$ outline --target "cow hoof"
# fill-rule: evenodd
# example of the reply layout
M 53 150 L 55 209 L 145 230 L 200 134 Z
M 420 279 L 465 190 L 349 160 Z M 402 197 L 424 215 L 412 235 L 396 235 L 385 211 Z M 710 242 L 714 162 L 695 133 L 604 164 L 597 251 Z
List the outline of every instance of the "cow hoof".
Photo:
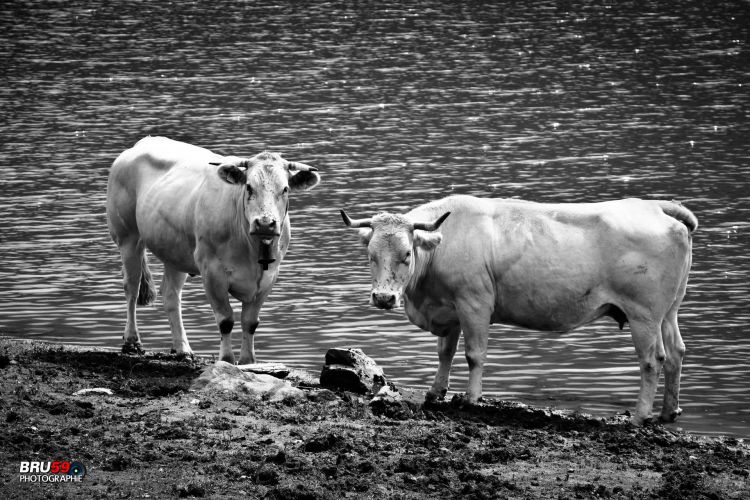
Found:
M 644 416 L 634 415 L 631 419 L 632 424 L 638 427 L 646 426 L 652 424 L 655 420 L 650 416 Z
M 660 414 L 660 421 L 666 423 L 670 423 L 674 422 L 677 418 L 682 413 L 682 409 L 678 407 L 677 409 L 670 412 Z
M 424 400 L 425 404 L 429 404 L 438 402 L 439 401 L 444 401 L 444 398 L 442 398 L 437 394 L 429 392 L 425 394 L 425 398 Z
M 451 404 L 460 408 L 466 406 L 472 406 L 477 404 L 481 398 L 473 398 L 466 394 L 455 394 L 451 400 Z
M 145 350 L 143 348 L 141 343 L 137 342 L 133 343 L 125 342 L 122 347 L 122 354 L 130 354 L 141 355 L 145 354 Z
M 174 356 L 176 359 L 181 360 L 194 360 L 195 356 L 193 352 L 191 351 L 187 351 L 179 352 L 174 349 L 170 349 L 170 354 Z
M 447 389 L 443 389 L 438 392 L 430 390 L 425 395 L 425 403 L 433 403 L 439 401 L 444 401 L 447 393 Z

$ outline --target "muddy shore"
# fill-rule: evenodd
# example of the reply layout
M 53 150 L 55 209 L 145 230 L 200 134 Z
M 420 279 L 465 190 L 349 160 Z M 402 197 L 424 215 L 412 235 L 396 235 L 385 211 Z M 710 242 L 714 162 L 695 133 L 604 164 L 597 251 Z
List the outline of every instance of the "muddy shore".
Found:
M 305 402 L 266 402 L 241 394 L 190 392 L 190 385 L 211 360 L 181 359 L 160 352 L 139 356 L 94 349 L 0 338 L 0 424 L 1 498 L 162 498 L 166 497 L 303 499 L 352 498 L 750 498 L 750 448 L 742 440 L 690 435 L 654 425 L 636 429 L 621 418 L 601 419 L 494 401 L 471 409 L 447 402 L 425 406 L 414 404 L 370 406 L 368 397 L 319 388 L 314 378 L 293 371 L 291 381 L 305 392 Z M 86 476 L 78 483 L 21 482 L 19 468 L 21 461 L 78 461 L 86 467 Z M 74 395 L 77 390 L 106 387 L 112 394 L 93 393 Z

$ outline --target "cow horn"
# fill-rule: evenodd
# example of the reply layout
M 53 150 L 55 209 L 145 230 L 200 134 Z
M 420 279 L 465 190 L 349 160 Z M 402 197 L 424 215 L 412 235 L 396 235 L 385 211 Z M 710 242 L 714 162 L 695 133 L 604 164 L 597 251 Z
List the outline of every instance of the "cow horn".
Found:
M 232 165 L 245 171 L 247 168 L 246 162 L 247 160 L 243 158 L 235 156 L 227 156 L 220 162 L 208 162 L 209 165 L 216 166 L 220 166 L 225 165 L 229 166 Z
M 414 229 L 416 230 L 433 231 L 437 230 L 444 221 L 450 214 L 452 212 L 446 212 L 435 221 L 431 223 L 427 223 L 415 222 L 414 225 Z
M 372 227 L 371 225 L 372 219 L 363 219 L 353 220 L 347 215 L 343 209 L 340 212 L 344 222 L 348 227 L 355 228 L 363 228 L 363 227 L 367 228 Z
M 288 166 L 289 170 L 308 171 L 309 171 L 315 172 L 319 170 L 315 167 L 310 166 L 303 163 L 297 162 L 288 162 Z

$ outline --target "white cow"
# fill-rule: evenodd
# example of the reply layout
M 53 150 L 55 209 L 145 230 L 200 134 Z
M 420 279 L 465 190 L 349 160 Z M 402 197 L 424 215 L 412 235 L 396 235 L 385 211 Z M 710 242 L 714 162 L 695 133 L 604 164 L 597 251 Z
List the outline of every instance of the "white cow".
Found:
M 164 263 L 164 277 L 161 289 L 173 339 L 172 349 L 177 353 L 192 354 L 181 319 L 181 292 L 187 275 L 202 275 L 205 292 L 214 312 L 221 336 L 219 359 L 234 363 L 230 335 L 235 321 L 228 296 L 233 296 L 242 302 L 241 322 L 243 335 L 240 363 L 255 363 L 254 334 L 259 322 L 259 311 L 277 278 L 280 264 L 287 250 L 291 238 L 288 208 L 290 190 L 313 188 L 320 180 L 315 168 L 301 163 L 286 161 L 277 154 L 265 152 L 248 159 L 223 156 L 199 147 L 161 137 L 146 137 L 120 155 L 113 163 L 108 180 L 106 211 L 110 233 L 121 252 L 127 311 L 123 350 L 142 352 L 136 321 L 136 303 L 144 305 L 154 301 L 155 292 L 145 253 L 147 248 Z
M 673 202 L 632 199 L 586 204 L 544 204 L 512 200 L 453 196 L 420 206 L 404 215 L 381 213 L 370 219 L 353 221 L 342 211 L 345 224 L 359 229 L 369 257 L 372 282 L 371 304 L 384 309 L 398 307 L 403 299 L 406 315 L 412 323 L 438 336 L 439 368 L 427 398 L 443 398 L 447 390 L 451 365 L 462 329 L 470 372 L 466 398 L 472 404 L 482 396 L 482 373 L 487 350 L 489 324 L 502 323 L 546 331 L 568 331 L 604 316 L 612 316 L 621 326 L 628 321 L 640 363 L 641 383 L 633 421 L 638 425 L 650 418 L 660 370 L 664 367 L 666 384 L 661 419 L 672 422 L 681 412 L 678 401 L 682 361 L 685 349 L 677 323 L 678 310 L 684 295 L 691 262 L 691 234 L 697 227 L 697 219 L 687 208 Z

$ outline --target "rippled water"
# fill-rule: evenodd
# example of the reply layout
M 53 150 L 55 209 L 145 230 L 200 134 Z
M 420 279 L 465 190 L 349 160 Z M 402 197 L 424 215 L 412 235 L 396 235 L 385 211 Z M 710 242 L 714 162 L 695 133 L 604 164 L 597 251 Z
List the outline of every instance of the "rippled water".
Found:
M 750 8 L 745 1 L 665 2 L 470 2 L 423 1 L 408 9 L 399 2 L 307 3 L 175 1 L 130 5 L 81 2 L 5 2 L 0 14 L 0 333 L 11 336 L 118 348 L 125 319 L 118 254 L 107 233 L 104 206 L 107 169 L 116 155 L 145 135 L 165 135 L 229 154 L 251 155 L 268 148 L 320 168 L 324 181 L 315 191 L 295 195 L 292 203 L 293 243 L 279 280 L 264 308 L 255 344 L 260 358 L 317 370 L 330 346 L 360 345 L 398 382 L 428 386 L 437 366 L 434 337 L 413 327 L 400 312 L 383 313 L 368 306 L 369 276 L 355 234 L 344 229 L 337 212 L 343 206 L 356 218 L 382 210 L 401 211 L 451 193 L 561 202 L 596 201 L 630 196 L 683 200 L 702 223 L 694 241 L 694 267 L 679 321 L 687 347 L 679 425 L 691 430 L 750 436 L 750 339 L 745 332 L 750 319 L 750 154 L 748 144 Z M 638 383 L 637 361 L 627 327 L 623 333 L 609 319 L 566 335 L 494 326 L 484 387 L 492 395 L 605 414 L 634 407 Z M 184 290 L 185 322 L 193 348 L 200 353 L 218 353 L 218 333 L 197 277 Z M 146 348 L 169 349 L 168 323 L 158 306 L 138 312 Z M 463 390 L 468 371 L 461 354 L 457 355 L 452 388 Z

